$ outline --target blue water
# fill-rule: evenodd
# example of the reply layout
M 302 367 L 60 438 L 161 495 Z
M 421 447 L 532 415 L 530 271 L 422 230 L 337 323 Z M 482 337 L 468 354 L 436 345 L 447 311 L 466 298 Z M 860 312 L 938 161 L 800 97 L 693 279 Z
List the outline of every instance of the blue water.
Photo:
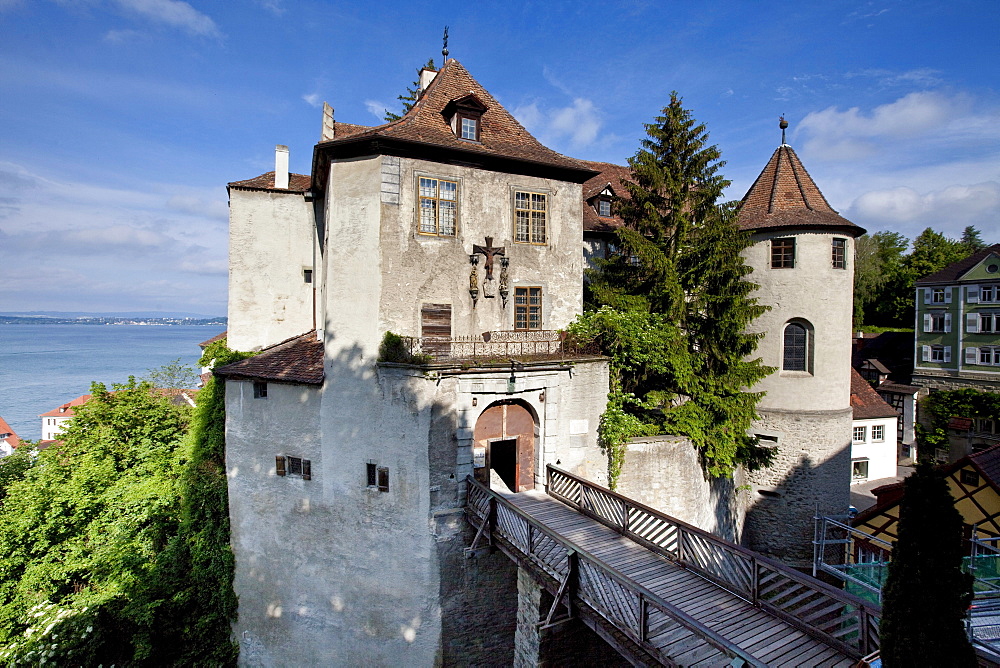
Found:
M 149 371 L 180 358 L 182 363 L 195 367 L 201 352 L 198 344 L 222 332 L 219 326 L 65 325 L 36 325 L 0 324 L 0 414 L 21 438 L 36 439 L 41 438 L 41 419 L 36 416 L 90 391 L 91 382 L 102 382 L 108 385 L 127 381 L 130 374 L 140 378 Z

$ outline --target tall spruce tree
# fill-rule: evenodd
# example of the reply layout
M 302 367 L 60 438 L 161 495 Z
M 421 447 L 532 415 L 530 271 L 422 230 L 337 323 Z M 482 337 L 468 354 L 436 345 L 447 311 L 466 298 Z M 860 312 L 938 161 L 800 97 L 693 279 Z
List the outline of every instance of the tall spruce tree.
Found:
M 761 395 L 745 391 L 771 371 L 759 359 L 749 360 L 760 337 L 745 332 L 748 324 L 765 310 L 749 295 L 756 286 L 744 279 L 750 272 L 740 254 L 750 243 L 750 236 L 735 226 L 735 206 L 719 202 L 728 183 L 718 171 L 723 166 L 717 146 L 709 145 L 705 125 L 697 124 L 675 91 L 667 108 L 646 128 L 648 136 L 630 162 L 631 181 L 625 184 L 627 195 L 614 203 L 625 224 L 618 232 L 619 252 L 588 274 L 590 296 L 605 315 L 585 315 L 580 331 L 599 338 L 613 361 L 612 391 L 601 434 L 606 447 L 620 457 L 625 439 L 655 430 L 686 435 L 701 449 L 710 474 L 727 475 L 738 462 L 761 465 L 767 456 L 746 434 L 756 416 L 755 407 Z M 650 335 L 623 336 L 613 328 L 624 322 L 634 329 L 638 317 Z M 634 314 L 631 318 L 609 317 L 609 310 Z
M 906 479 L 904 495 L 901 502 L 898 534 L 883 594 L 883 615 L 880 628 L 882 660 L 886 668 L 928 666 L 976 666 L 975 654 L 964 630 L 963 619 L 972 597 L 972 577 L 962 572 L 962 519 L 949 492 L 943 473 L 926 462 L 918 465 L 916 472 Z
M 402 114 L 397 114 L 386 110 L 384 120 L 390 122 L 398 120 L 410 110 L 418 99 L 420 90 L 420 74 L 423 69 L 437 70 L 432 57 L 423 67 L 417 69 L 417 79 L 407 89 L 406 94 L 397 96 L 397 99 L 402 102 Z

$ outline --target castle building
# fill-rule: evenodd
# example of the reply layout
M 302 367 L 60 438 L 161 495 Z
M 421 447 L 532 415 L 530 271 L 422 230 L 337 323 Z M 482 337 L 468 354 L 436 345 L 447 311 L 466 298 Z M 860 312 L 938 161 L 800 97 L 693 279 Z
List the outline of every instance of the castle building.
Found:
M 500 553 L 467 560 L 462 551 L 473 542 L 463 515 L 466 476 L 518 492 L 542 485 L 546 464 L 554 464 L 597 481 L 607 480 L 607 462 L 597 443 L 597 422 L 607 400 L 607 359 L 569 348 L 558 334 L 582 309 L 582 186 L 598 171 L 542 146 L 454 59 L 437 72 L 423 70 L 419 98 L 402 119 L 372 128 L 336 122 L 328 106 L 310 175 L 289 174 L 286 148 L 278 146 L 275 172 L 230 184 L 231 236 L 229 346 L 261 354 L 215 371 L 226 380 L 227 452 L 232 544 L 236 561 L 234 586 L 241 602 L 235 632 L 247 665 L 284 665 L 289 657 L 308 665 L 490 664 L 514 642 L 517 568 Z
M 243 664 L 375 665 L 508 664 L 525 576 L 500 553 L 465 558 L 472 538 L 463 514 L 467 477 L 513 493 L 540 487 L 549 463 L 605 485 L 608 461 L 598 445 L 597 428 L 609 392 L 607 359 L 572 346 L 559 332 L 581 312 L 585 263 L 614 250 L 610 199 L 624 194 L 625 167 L 570 159 L 540 144 L 453 58 L 438 71 L 422 70 L 415 104 L 402 118 L 373 128 L 338 122 L 327 105 L 309 176 L 288 173 L 288 148 L 277 147 L 274 172 L 229 184 L 231 253 L 228 344 L 260 354 L 214 371 L 226 384 L 226 432 L 231 532 L 240 615 L 234 628 Z M 763 334 L 760 355 L 781 370 L 762 382 L 760 435 L 779 446 L 776 465 L 756 475 L 747 533 L 754 545 L 778 554 L 810 526 L 814 504 L 827 513 L 846 510 L 850 467 L 850 339 L 853 239 L 861 230 L 832 211 L 789 147 L 783 144 L 746 197 L 741 225 L 755 233 L 748 255 L 761 302 L 774 306 L 754 327 Z
M 853 309 L 854 239 L 865 231 L 833 210 L 789 144 L 781 143 L 743 199 L 737 225 L 752 233 L 752 244 L 743 254 L 753 273 L 748 277 L 760 287 L 751 295 L 771 308 L 752 323 L 750 329 L 762 335 L 755 354 L 776 370 L 752 388 L 766 393 L 758 405 L 759 420 L 755 431 L 762 444 L 777 448 L 771 467 L 748 474 L 751 498 L 745 519 L 743 541 L 750 548 L 802 566 L 812 558 L 813 515 L 844 515 L 848 509 L 851 472 L 852 409 L 851 404 L 851 329 Z

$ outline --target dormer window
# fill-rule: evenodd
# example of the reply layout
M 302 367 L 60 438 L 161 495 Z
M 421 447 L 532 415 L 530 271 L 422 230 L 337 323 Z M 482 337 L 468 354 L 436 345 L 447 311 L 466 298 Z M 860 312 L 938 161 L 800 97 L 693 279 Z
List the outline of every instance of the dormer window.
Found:
M 469 141 L 481 141 L 481 123 L 482 117 L 487 108 L 475 95 L 470 93 L 464 97 L 450 101 L 443 111 L 446 120 L 450 125 L 457 138 Z
M 611 204 L 610 200 L 604 199 L 599 199 L 597 202 L 597 212 L 600 217 L 611 217 Z
M 460 116 L 461 127 L 460 125 L 461 135 L 459 136 L 463 139 L 477 141 L 479 140 L 479 119 L 470 117 Z

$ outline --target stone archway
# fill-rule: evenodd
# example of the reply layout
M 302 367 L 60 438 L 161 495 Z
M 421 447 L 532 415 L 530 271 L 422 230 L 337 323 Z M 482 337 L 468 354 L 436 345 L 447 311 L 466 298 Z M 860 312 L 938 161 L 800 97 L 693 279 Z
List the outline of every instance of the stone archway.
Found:
M 492 404 L 478 418 L 474 432 L 475 479 L 487 485 L 490 485 L 490 471 L 494 469 L 513 493 L 534 489 L 535 447 L 536 423 L 532 412 L 527 406 L 515 400 L 504 400 Z

